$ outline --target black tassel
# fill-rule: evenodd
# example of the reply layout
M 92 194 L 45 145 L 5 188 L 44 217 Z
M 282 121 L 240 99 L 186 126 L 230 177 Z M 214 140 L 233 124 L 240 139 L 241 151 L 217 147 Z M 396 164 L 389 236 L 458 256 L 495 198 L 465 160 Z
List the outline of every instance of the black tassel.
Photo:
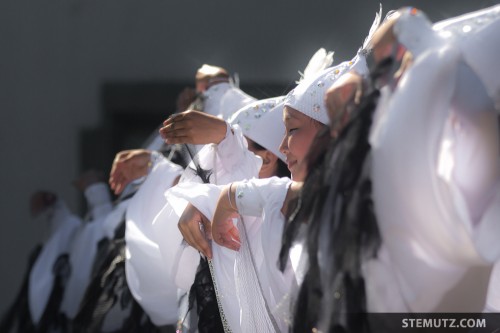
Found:
M 27 270 L 23 279 L 23 282 L 19 292 L 14 302 L 4 314 L 0 323 L 0 332 L 8 332 L 31 333 L 35 332 L 35 327 L 31 319 L 28 300 L 28 293 L 29 279 L 32 268 L 42 249 L 42 245 L 37 245 L 32 251 L 29 257 Z M 16 331 L 12 331 L 15 327 Z
M 212 278 L 207 259 L 201 257 L 194 282 L 190 289 L 188 302 L 188 312 L 192 310 L 196 305 L 196 312 L 198 316 L 198 331 L 201 333 L 209 333 L 224 332 L 222 321 L 216 297 L 214 284 Z M 210 176 L 212 175 L 212 171 L 203 169 L 187 144 L 186 143 L 185 147 L 195 166 L 194 172 L 205 184 L 210 183 Z
M 69 261 L 69 254 L 61 254 L 57 259 L 52 270 L 54 277 L 53 287 L 44 311 L 35 331 L 41 333 L 50 332 L 54 330 L 59 331 L 66 332 L 68 323 L 64 315 L 60 313 L 60 307 L 63 297 L 66 284 L 71 272 L 71 267 Z
M 192 151 L 188 144 L 184 144 L 184 146 L 195 167 L 194 169 L 191 168 L 200 179 L 201 179 L 202 183 L 206 184 L 210 183 L 210 176 L 212 175 L 212 171 L 210 170 L 206 170 L 202 168 L 197 160 L 196 156 Z

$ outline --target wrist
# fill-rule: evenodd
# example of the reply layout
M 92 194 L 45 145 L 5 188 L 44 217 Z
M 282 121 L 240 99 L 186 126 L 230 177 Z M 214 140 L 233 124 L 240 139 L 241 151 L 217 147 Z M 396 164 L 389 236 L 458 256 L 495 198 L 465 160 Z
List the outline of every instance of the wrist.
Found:
M 218 124 L 218 128 L 215 140 L 214 141 L 216 142 L 213 143 L 219 144 L 228 136 L 230 131 L 230 127 L 225 121 L 221 120 Z
M 235 212 L 237 212 L 238 211 L 235 200 L 235 192 L 233 192 L 233 183 L 230 183 L 227 190 L 227 199 L 229 203 L 229 210 Z

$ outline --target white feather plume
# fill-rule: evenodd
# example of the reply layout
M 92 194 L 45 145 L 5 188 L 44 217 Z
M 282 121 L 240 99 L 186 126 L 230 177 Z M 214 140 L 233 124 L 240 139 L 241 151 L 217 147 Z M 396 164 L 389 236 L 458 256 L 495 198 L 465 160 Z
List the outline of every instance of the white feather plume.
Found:
M 369 31 L 368 35 L 365 39 L 363 43 L 361 51 L 363 50 L 366 51 L 373 36 L 375 32 L 378 28 L 380 26 L 382 15 L 382 4 L 379 4 L 379 12 L 376 13 L 375 18 Z
M 320 48 L 312 57 L 303 72 L 298 72 L 300 75 L 300 79 L 295 83 L 298 83 L 303 80 L 308 78 L 331 66 L 333 62 L 333 58 L 334 52 L 331 51 L 327 52 L 324 48 Z

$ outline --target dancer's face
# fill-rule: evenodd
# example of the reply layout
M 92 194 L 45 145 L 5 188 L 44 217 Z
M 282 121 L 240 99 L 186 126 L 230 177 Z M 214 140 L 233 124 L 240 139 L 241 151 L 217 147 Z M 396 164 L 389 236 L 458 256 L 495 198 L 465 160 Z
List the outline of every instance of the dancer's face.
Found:
M 314 138 L 322 125 L 321 123 L 292 108 L 285 106 L 283 113 L 283 119 L 285 126 L 285 135 L 280 146 L 280 150 L 286 157 L 286 162 L 292 176 L 292 179 L 296 181 L 303 181 L 307 174 L 305 159 Z

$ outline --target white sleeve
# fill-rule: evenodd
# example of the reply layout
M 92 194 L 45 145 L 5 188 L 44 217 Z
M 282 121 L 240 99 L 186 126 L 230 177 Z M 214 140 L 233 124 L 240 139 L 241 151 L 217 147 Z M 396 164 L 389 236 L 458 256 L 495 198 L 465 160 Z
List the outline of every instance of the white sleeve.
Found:
M 239 128 L 235 127 L 231 128 L 228 124 L 227 128 L 226 137 L 217 146 L 217 157 L 220 162 L 221 168 L 230 173 L 239 170 L 246 170 L 247 173 L 252 175 L 245 178 L 257 177 L 262 164 L 261 158 L 255 155 L 255 154 L 248 150 L 248 146 L 247 142 Z
M 492 270 L 487 294 L 487 298 L 485 307 L 484 312 L 500 312 L 500 262 L 497 262 L 494 266 L 493 270 Z
M 259 179 L 253 179 L 236 184 L 236 203 L 238 210 L 241 215 L 256 216 L 261 216 L 264 210 L 273 207 L 281 209 L 283 205 L 291 181 L 289 178 L 285 178 L 271 177 L 273 178 Z
M 162 155 L 158 154 L 153 164 L 151 171 L 137 193 L 130 200 L 126 214 L 126 232 L 125 237 L 127 245 L 127 256 L 125 266 L 127 282 L 131 292 L 134 297 L 155 324 L 160 326 L 175 323 L 178 317 L 177 304 L 177 288 L 170 276 L 169 266 L 165 264 L 162 257 L 161 246 L 167 244 L 174 248 L 180 241 L 172 233 L 158 234 L 153 225 L 157 216 L 161 214 L 167 204 L 164 194 L 172 185 L 175 178 L 181 174 L 182 168 L 165 159 Z M 171 222 L 167 217 L 165 223 Z
M 210 182 L 219 185 L 224 185 L 234 181 L 253 178 L 258 176 L 262 163 L 262 159 L 248 150 L 246 140 L 238 129 L 232 129 L 228 126 L 226 132 L 226 137 L 218 144 L 209 144 L 204 146 L 197 155 L 197 164 L 203 169 L 209 171 L 210 175 Z M 199 178 L 193 170 L 194 166 L 192 161 L 189 166 L 182 175 L 181 182 L 192 182 Z
M 112 205 L 111 196 L 109 192 L 108 186 L 103 182 L 99 182 L 91 185 L 86 188 L 84 192 L 85 197 L 87 201 L 92 219 L 96 219 L 104 216 L 109 213 L 112 209 Z
M 223 187 L 211 184 L 205 184 L 186 182 L 178 185 L 171 189 L 170 194 L 186 200 L 198 209 L 203 215 L 209 219 L 213 217 L 218 200 Z
M 500 53 L 500 35 L 498 32 L 500 29 L 500 20 L 497 19 L 488 25 L 472 35 L 461 43 L 461 49 L 468 65 L 472 67 L 475 72 L 480 78 L 486 89 L 488 94 L 495 104 L 498 113 L 500 109 L 500 75 L 498 75 L 499 64 L 498 63 L 498 56 Z

